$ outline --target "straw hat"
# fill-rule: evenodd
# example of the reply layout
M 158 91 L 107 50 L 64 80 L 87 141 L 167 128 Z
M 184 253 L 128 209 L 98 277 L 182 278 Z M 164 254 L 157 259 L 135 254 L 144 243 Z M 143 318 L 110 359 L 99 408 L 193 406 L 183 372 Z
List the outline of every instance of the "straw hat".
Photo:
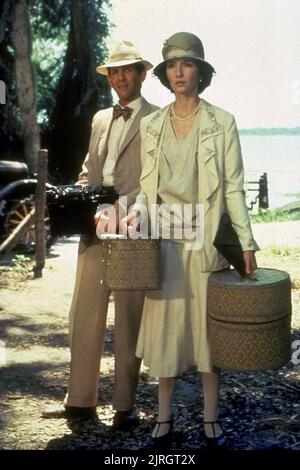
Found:
M 115 49 L 110 52 L 109 61 L 107 64 L 99 65 L 96 69 L 97 72 L 104 75 L 108 75 L 108 68 L 117 67 L 138 63 L 141 63 L 145 66 L 146 70 L 150 70 L 154 66 L 148 61 L 143 59 L 134 44 L 129 41 L 125 40 L 123 41 L 119 41 Z

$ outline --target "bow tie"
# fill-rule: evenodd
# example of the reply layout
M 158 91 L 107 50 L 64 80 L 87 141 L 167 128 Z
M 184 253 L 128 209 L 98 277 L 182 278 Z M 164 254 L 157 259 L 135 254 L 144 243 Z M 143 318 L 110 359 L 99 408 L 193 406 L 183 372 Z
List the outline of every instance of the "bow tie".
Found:
M 117 119 L 121 116 L 123 116 L 124 120 L 127 121 L 130 117 L 133 111 L 133 109 L 126 106 L 127 107 L 122 108 L 120 105 L 116 104 L 113 108 L 113 119 Z

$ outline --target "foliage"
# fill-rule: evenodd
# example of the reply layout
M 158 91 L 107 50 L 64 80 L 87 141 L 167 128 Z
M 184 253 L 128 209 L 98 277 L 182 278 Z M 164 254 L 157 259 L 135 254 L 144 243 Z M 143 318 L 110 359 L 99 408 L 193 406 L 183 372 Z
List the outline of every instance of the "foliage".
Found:
M 79 3 L 86 13 L 87 22 L 87 44 L 82 43 L 82 48 L 87 46 L 90 52 L 93 74 L 96 76 L 95 66 L 106 58 L 107 52 L 105 40 L 109 32 L 110 24 L 106 13 L 110 5 L 109 0 L 49 0 L 27 0 L 30 15 L 32 46 L 32 60 L 34 64 L 37 100 L 38 121 L 40 125 L 42 134 L 42 143 L 49 144 L 50 127 L 55 128 L 57 123 L 52 118 L 57 103 L 57 99 L 61 99 L 59 88 L 65 69 L 68 49 L 72 48 L 70 33 L 73 21 L 72 14 Z M 0 123 L 1 133 L 0 138 L 1 158 L 22 159 L 22 124 L 17 101 L 16 84 L 14 68 L 14 53 L 12 37 L 13 21 L 13 10 L 14 0 L 1 0 L 0 5 L 0 79 L 5 82 L 7 91 L 7 102 L 5 106 L 1 106 Z M 111 101 L 111 96 L 105 81 L 102 76 L 94 77 L 96 88 L 87 80 L 87 89 L 92 85 L 95 110 L 109 105 Z M 72 102 L 74 113 L 82 114 L 82 107 L 81 96 L 74 96 Z M 68 80 L 76 80 L 76 70 L 73 76 L 64 77 Z M 74 65 L 80 70 L 80 62 Z M 90 114 L 84 118 L 90 119 Z M 87 73 L 83 65 L 83 72 Z M 64 158 L 60 154 L 59 158 Z M 71 146 L 72 142 L 67 143 Z
M 277 209 L 273 210 L 260 210 L 258 214 L 250 214 L 251 222 L 254 223 L 263 223 L 278 222 L 287 221 L 300 220 L 300 210 L 289 211 L 285 211 L 280 209 Z
M 56 39 L 45 39 L 37 37 L 34 41 L 32 60 L 35 66 L 37 87 L 37 98 L 38 120 L 42 131 L 47 128 L 49 121 L 49 116 L 55 104 L 55 93 L 59 82 L 59 78 L 62 71 L 63 58 L 66 50 L 66 42 L 61 42 Z
M 283 246 L 271 245 L 269 248 L 270 253 L 275 256 L 279 256 L 284 257 L 289 256 L 293 253 L 298 251 L 297 250 L 289 247 L 287 246 Z
M 296 192 L 298 193 L 287 193 L 283 195 L 286 197 L 292 197 L 296 199 L 300 200 L 300 192 Z
M 0 122 L 0 127 L 1 131 L 0 136 L 0 145 L 1 149 L 8 149 L 12 154 L 20 148 L 22 133 L 19 109 L 17 101 L 17 97 L 14 66 L 14 54 L 12 44 L 12 20 L 13 2 L 10 0 L 5 0 L 0 2 L 0 80 L 4 81 L 6 85 L 6 105 L 1 105 Z
M 88 148 L 92 118 L 96 111 L 111 104 L 111 94 L 105 78 L 96 73 L 96 64 L 105 60 L 106 55 L 105 38 L 108 32 L 109 26 L 106 15 L 102 10 L 103 5 L 107 3 L 106 0 L 71 0 L 71 14 L 70 27 L 68 35 L 68 43 L 62 71 L 57 88 L 54 107 L 49 120 L 48 136 L 49 140 L 44 144 L 49 150 L 49 168 L 51 172 L 60 173 L 62 179 L 67 183 L 76 180 Z
M 49 129 L 51 116 L 55 107 L 59 85 L 66 63 L 66 55 L 69 44 L 72 18 L 72 6 L 75 2 L 71 0 L 61 0 L 54 2 L 50 0 L 29 0 L 31 24 L 33 35 L 33 50 L 32 59 L 35 66 L 36 74 L 38 119 L 42 132 Z M 103 9 L 104 5 L 110 6 L 109 0 L 85 0 L 84 5 L 87 12 L 88 24 L 89 47 L 93 54 L 92 60 L 95 64 L 103 60 L 107 54 L 105 39 L 109 32 L 110 24 Z M 107 98 L 107 88 L 99 76 L 98 82 L 97 108 L 99 108 Z
M 49 117 L 55 104 L 55 94 L 63 68 L 64 58 L 66 52 L 70 18 L 70 1 L 60 0 L 55 2 L 51 1 L 30 0 L 29 7 L 33 41 L 32 58 L 36 74 L 37 105 L 38 115 L 38 121 L 41 126 L 42 131 L 46 129 L 49 122 Z
M 21 255 L 15 255 L 13 259 L 12 260 L 13 270 L 21 274 L 27 274 L 31 273 L 32 269 L 32 262 L 30 258 L 20 254 Z

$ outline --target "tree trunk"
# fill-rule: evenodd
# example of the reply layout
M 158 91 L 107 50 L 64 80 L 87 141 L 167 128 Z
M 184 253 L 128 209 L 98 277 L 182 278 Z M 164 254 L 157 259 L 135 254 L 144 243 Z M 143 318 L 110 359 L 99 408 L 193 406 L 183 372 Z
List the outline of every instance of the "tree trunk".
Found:
M 31 171 L 36 171 L 37 167 L 37 158 L 40 145 L 40 139 L 39 128 L 37 122 L 36 102 L 33 69 L 31 59 L 31 46 L 32 46 L 30 25 L 29 20 L 28 9 L 26 0 L 15 0 L 14 5 L 13 36 L 14 42 L 16 78 L 18 98 L 20 109 L 23 132 L 25 159 L 28 164 Z

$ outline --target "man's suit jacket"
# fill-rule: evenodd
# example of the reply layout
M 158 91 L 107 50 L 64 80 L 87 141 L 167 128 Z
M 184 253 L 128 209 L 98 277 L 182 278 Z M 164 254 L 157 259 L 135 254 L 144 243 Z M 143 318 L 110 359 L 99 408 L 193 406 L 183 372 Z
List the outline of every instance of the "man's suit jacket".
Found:
M 143 98 L 142 103 L 142 107 L 135 117 L 124 139 L 117 158 L 114 175 L 115 179 L 114 186 L 117 193 L 122 196 L 127 196 L 128 200 L 128 207 L 133 203 L 139 191 L 139 179 L 141 171 L 140 154 L 140 121 L 144 117 L 160 108 L 149 103 Z M 101 186 L 103 168 L 107 154 L 108 142 L 112 123 L 113 109 L 112 107 L 96 113 L 93 119 L 91 136 L 90 140 L 89 151 L 83 164 L 82 171 L 79 176 L 78 184 L 87 185 L 96 185 Z
M 201 121 L 198 137 L 198 152 L 197 159 L 199 180 L 198 181 L 198 202 L 204 205 L 204 245 L 201 251 L 203 271 L 212 271 L 224 268 L 228 265 L 227 261 L 220 255 L 212 243 L 216 234 L 221 217 L 224 211 L 228 212 L 239 237 L 243 250 L 257 250 L 258 246 L 253 238 L 248 212 L 245 201 L 243 165 L 238 133 L 234 117 L 226 111 L 214 106 L 203 100 L 200 117 Z M 140 181 L 141 190 L 137 198 L 135 206 L 138 210 L 140 205 L 147 206 L 150 214 L 151 205 L 157 203 L 158 174 L 158 161 L 161 148 L 164 125 L 170 111 L 170 105 L 141 120 L 141 148 L 142 170 Z

